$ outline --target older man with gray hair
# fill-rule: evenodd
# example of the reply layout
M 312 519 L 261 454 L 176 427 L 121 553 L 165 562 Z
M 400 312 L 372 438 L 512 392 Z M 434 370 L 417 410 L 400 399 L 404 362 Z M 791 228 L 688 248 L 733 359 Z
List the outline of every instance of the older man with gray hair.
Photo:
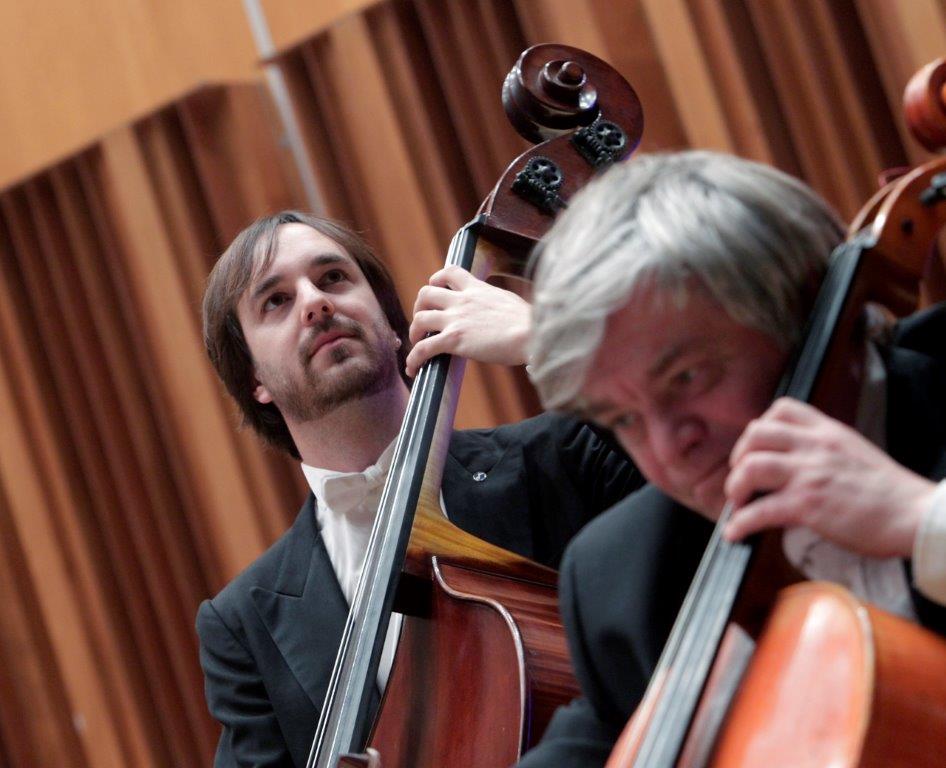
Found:
M 770 400 L 804 327 L 830 254 L 844 234 L 832 209 L 804 184 L 772 168 L 725 155 L 696 151 L 640 157 L 611 170 L 577 196 L 540 247 L 535 277 L 531 374 L 546 407 L 574 411 L 611 429 L 651 484 L 590 524 L 568 548 L 561 575 L 562 609 L 583 697 L 558 713 L 543 742 L 521 765 L 602 765 L 618 732 L 639 701 L 712 527 L 727 500 L 736 508 L 724 534 L 733 540 L 766 528 L 782 527 L 785 555 L 807 576 L 841 582 L 864 600 L 946 632 L 946 482 L 946 432 L 946 306 L 937 306 L 899 325 L 888 344 L 865 344 L 864 358 L 842 385 L 850 392 L 851 417 L 859 432 L 796 400 Z

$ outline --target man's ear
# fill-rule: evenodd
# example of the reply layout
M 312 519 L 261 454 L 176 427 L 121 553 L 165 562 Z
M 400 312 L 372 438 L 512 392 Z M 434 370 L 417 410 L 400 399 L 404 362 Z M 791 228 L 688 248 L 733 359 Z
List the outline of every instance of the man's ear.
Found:
M 273 402 L 273 399 L 267 388 L 257 380 L 254 379 L 255 385 L 253 392 L 253 396 L 256 401 L 262 404 L 268 404 Z

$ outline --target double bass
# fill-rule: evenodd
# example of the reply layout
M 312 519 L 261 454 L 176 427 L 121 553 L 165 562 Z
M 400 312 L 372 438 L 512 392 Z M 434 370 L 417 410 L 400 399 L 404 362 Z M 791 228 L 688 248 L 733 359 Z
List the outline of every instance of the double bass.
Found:
M 424 366 L 415 380 L 370 538 L 361 579 L 357 586 L 306 768 L 382 765 L 386 768 L 457 765 L 487 768 L 511 764 L 538 739 L 556 707 L 577 695 L 557 610 L 555 572 L 475 538 L 450 524 L 440 510 L 439 489 L 463 362 L 441 355 Z M 520 274 L 529 251 L 573 193 L 601 168 L 627 157 L 638 144 L 643 128 L 642 109 L 632 87 L 614 70 L 592 55 L 567 46 L 541 45 L 524 52 L 503 85 L 505 111 L 521 135 L 540 144 L 513 161 L 477 214 L 453 239 L 447 260 L 482 278 L 488 273 Z M 405 614 L 397 651 L 377 718 L 372 716 L 374 681 L 392 609 Z
M 837 585 L 808 581 L 777 591 L 758 549 L 778 547 L 781 533 L 767 534 L 758 541 L 729 543 L 720 534 L 732 510 L 724 509 L 643 700 L 611 755 L 607 768 L 667 768 L 671 766 L 859 768 L 886 766 L 940 766 L 946 741 L 946 641 L 923 628 L 865 604 Z M 946 223 L 946 158 L 939 158 L 898 176 L 877 193 L 854 221 L 848 241 L 835 251 L 815 305 L 805 341 L 779 392 L 811 403 L 841 419 L 850 416 L 850 394 L 838 387 L 865 342 L 864 309 L 878 305 L 898 317 L 944 297 L 943 261 L 934 243 Z M 936 62 L 907 87 L 907 112 L 927 148 L 946 146 L 946 62 Z M 760 627 L 755 619 L 761 606 L 769 615 Z

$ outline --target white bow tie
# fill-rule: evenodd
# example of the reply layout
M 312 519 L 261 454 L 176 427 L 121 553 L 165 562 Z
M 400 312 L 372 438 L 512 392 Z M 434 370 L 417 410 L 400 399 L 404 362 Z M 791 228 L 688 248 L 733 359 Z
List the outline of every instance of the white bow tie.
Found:
M 372 466 L 362 473 L 345 474 L 324 478 L 321 484 L 321 495 L 324 503 L 333 514 L 348 517 L 362 514 L 373 517 L 376 512 L 387 473 L 377 466 Z

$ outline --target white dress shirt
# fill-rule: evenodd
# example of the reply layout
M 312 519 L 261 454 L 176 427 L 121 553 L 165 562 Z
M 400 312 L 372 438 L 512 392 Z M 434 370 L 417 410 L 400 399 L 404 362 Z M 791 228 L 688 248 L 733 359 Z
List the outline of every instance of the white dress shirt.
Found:
M 368 543 L 394 450 L 393 440 L 379 458 L 377 462 L 362 472 L 338 472 L 302 464 L 302 469 L 315 498 L 316 516 L 325 547 L 344 596 L 351 605 L 364 563 Z M 377 674 L 377 682 L 381 692 L 385 689 L 394 658 L 402 620 L 402 614 L 392 613 Z
M 929 509 L 922 522 L 915 541 L 913 556 L 913 574 L 915 587 L 928 598 L 942 605 L 946 605 L 946 480 L 942 480 L 938 485 Z

